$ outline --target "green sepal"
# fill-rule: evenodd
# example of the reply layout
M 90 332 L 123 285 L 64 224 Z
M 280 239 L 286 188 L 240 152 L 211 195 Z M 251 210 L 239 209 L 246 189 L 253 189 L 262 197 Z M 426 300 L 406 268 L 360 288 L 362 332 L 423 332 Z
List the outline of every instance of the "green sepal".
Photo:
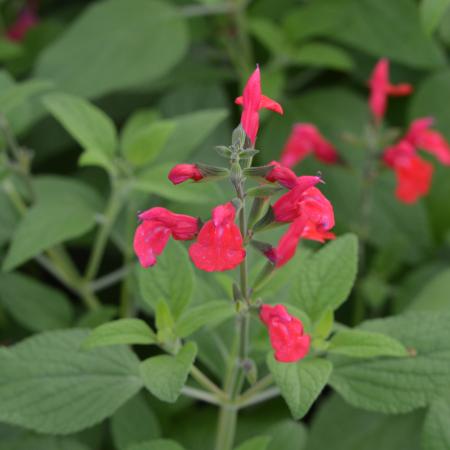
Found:
M 221 156 L 227 159 L 231 159 L 232 155 L 233 157 L 233 153 L 232 149 L 226 146 L 216 146 L 215 149 L 216 152 Z
M 275 185 L 261 185 L 263 186 L 258 186 L 251 188 L 247 191 L 247 196 L 252 197 L 268 197 L 276 194 L 283 190 L 283 188 L 279 186 Z
M 201 163 L 195 163 L 196 167 L 198 168 L 205 180 L 206 181 L 208 181 L 214 178 L 216 179 L 221 178 L 225 178 L 229 176 L 230 175 L 230 171 L 226 168 L 209 165 Z
M 275 217 L 274 212 L 272 206 L 269 206 L 264 216 L 257 222 L 253 228 L 253 231 L 256 232 L 266 229 L 275 224 L 277 224 L 275 221 Z
M 273 170 L 274 166 L 272 165 L 264 165 L 266 166 L 261 166 L 251 167 L 244 169 L 244 174 L 251 177 L 264 177 Z

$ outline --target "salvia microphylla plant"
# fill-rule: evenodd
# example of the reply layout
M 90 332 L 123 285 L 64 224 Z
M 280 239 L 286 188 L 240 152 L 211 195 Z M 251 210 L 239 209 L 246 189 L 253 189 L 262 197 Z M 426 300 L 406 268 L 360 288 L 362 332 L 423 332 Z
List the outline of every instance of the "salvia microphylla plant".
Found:
M 273 162 L 266 166 L 252 167 L 252 158 L 259 151 L 254 148 L 259 126 L 259 110 L 265 108 L 283 114 L 282 106 L 261 93 L 260 71 L 258 67 L 247 82 L 242 97 L 236 98 L 236 103 L 243 106 L 241 125 L 234 131 L 231 147 L 219 147 L 220 154 L 229 160 L 229 168 L 213 167 L 201 164 L 181 164 L 173 167 L 167 178 L 176 185 L 191 179 L 195 182 L 208 181 L 228 177 L 235 189 L 236 197 L 226 204 L 215 206 L 210 219 L 203 223 L 197 218 L 172 212 L 164 208 L 156 207 L 139 214 L 140 224 L 137 229 L 134 240 L 134 248 L 142 267 L 150 267 L 157 263 L 157 256 L 162 253 L 170 237 L 176 240 L 196 241 L 189 248 L 190 259 L 198 269 L 210 272 L 232 270 L 240 265 L 240 284 L 234 286 L 236 309 L 242 323 L 242 336 L 248 333 L 248 309 L 259 308 L 261 321 L 267 326 L 276 361 L 288 363 L 297 361 L 307 355 L 310 347 L 310 337 L 304 332 L 301 320 L 290 315 L 283 305 L 261 305 L 259 300 L 252 298 L 253 287 L 249 286 L 246 247 L 253 244 L 269 262 L 256 283 L 263 283 L 271 272 L 283 266 L 293 257 L 301 239 L 310 239 L 322 242 L 333 237 L 334 216 L 332 206 L 316 186 L 321 180 L 320 176 L 298 176 L 289 168 L 277 162 Z M 261 229 L 278 224 L 290 224 L 276 247 L 264 242 L 255 241 L 255 234 Z M 272 195 L 280 191 L 276 184 L 288 190 L 273 205 L 269 204 Z M 247 191 L 246 184 L 247 178 L 255 178 L 261 185 Z M 239 361 L 242 370 L 246 366 L 247 350 L 243 348 Z M 246 203 L 248 197 L 253 197 L 252 211 L 247 216 Z M 239 227 L 235 222 L 238 215 Z

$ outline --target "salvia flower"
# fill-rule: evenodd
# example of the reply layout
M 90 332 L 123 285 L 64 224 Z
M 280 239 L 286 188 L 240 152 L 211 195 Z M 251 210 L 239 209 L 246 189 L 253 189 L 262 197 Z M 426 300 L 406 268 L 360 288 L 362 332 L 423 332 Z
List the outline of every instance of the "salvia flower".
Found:
M 168 179 L 175 185 L 182 183 L 190 179 L 194 181 L 199 181 L 203 179 L 203 175 L 198 167 L 194 164 L 176 164 L 170 171 L 168 175 Z
M 415 120 L 411 123 L 404 139 L 417 149 L 422 149 L 433 155 L 442 165 L 450 165 L 450 147 L 448 143 L 442 135 L 442 134 L 435 130 L 431 129 L 431 127 L 434 121 L 433 118 L 427 117 L 425 118 L 420 118 Z
M 36 12 L 36 7 L 33 1 L 29 1 L 26 5 L 22 10 L 17 18 L 14 23 L 10 25 L 6 32 L 8 38 L 12 41 L 20 42 L 24 39 L 28 31 L 32 28 L 37 25 L 39 19 Z
M 311 339 L 309 335 L 304 333 L 303 325 L 299 319 L 289 314 L 283 305 L 277 305 L 273 306 L 267 305 L 263 305 L 260 309 L 260 319 L 266 325 L 268 329 L 271 345 L 274 350 L 274 356 L 277 361 L 286 363 L 295 362 L 305 357 L 309 351 Z
M 195 243 L 190 246 L 189 253 L 191 258 L 196 267 L 207 272 L 231 270 L 240 264 L 245 257 L 246 253 L 243 244 L 243 239 L 240 231 L 238 227 L 235 223 L 235 209 L 232 203 L 230 202 L 213 208 L 212 219 L 205 223 L 199 233 Z
M 310 154 L 312 153 L 321 161 L 328 164 L 336 163 L 339 159 L 339 155 L 334 147 L 329 141 L 325 139 L 319 131 L 314 125 L 306 123 L 300 123 L 294 125 L 291 133 L 285 145 L 281 155 L 281 163 L 288 167 L 293 167 Z
M 241 118 L 241 124 L 246 134 L 254 146 L 255 143 L 259 127 L 259 111 L 264 108 L 283 114 L 283 110 L 280 104 L 273 100 L 263 95 L 261 89 L 260 70 L 258 66 L 248 80 L 242 95 L 235 100 L 235 103 L 243 106 L 243 110 Z
M 136 230 L 134 238 L 134 250 L 139 259 L 141 265 L 145 268 L 153 266 L 157 261 L 157 256 L 161 254 L 171 236 L 176 240 L 193 240 L 198 232 L 199 225 L 198 219 L 187 215 L 180 214 L 176 214 L 162 207 L 154 207 L 142 213 L 137 217 L 142 221 Z
M 273 263 L 276 268 L 279 268 L 286 264 L 295 254 L 299 242 L 305 229 L 307 218 L 300 217 L 293 221 L 286 233 L 281 238 L 277 246 L 278 247 L 271 247 L 266 251 L 264 252 L 266 257 Z
M 433 170 L 433 166 L 428 162 L 418 156 L 415 149 L 409 141 L 403 140 L 393 146 L 385 150 L 383 158 L 386 164 L 394 170 L 397 180 L 396 195 L 399 200 L 406 204 L 414 203 L 420 198 L 428 193 L 431 185 Z
M 283 165 L 276 161 L 272 161 L 269 165 L 274 167 L 271 171 L 266 174 L 265 179 L 271 183 L 277 182 L 288 189 L 292 189 L 298 184 L 297 175 L 289 168 Z
M 388 96 L 402 96 L 409 95 L 412 91 L 412 85 L 405 83 L 394 85 L 390 83 L 389 76 L 389 61 L 386 59 L 380 59 L 376 65 L 372 73 L 369 83 L 370 92 L 369 105 L 371 111 L 374 117 L 376 122 L 378 122 L 384 117 L 387 106 Z

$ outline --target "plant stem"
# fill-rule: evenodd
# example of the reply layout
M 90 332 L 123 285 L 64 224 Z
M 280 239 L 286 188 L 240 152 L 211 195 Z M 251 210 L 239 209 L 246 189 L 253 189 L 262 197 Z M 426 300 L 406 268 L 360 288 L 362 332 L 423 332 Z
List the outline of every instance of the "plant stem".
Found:
M 196 367 L 192 365 L 191 371 L 191 375 L 198 383 L 201 386 L 212 393 L 214 393 L 219 399 L 226 400 L 226 395 L 224 391 L 223 391 L 212 381 L 200 370 Z
M 359 254 L 359 263 L 360 271 L 364 271 L 366 264 L 366 248 L 370 230 L 370 223 L 373 205 L 373 184 L 376 178 L 377 173 L 379 146 L 379 135 L 380 133 L 378 125 L 375 125 L 367 130 L 367 152 L 362 171 L 362 185 L 360 201 L 360 214 L 358 224 L 358 234 L 360 239 Z M 354 299 L 353 312 L 353 323 L 356 325 L 363 320 L 365 312 L 364 296 L 356 290 L 356 295 Z
M 244 364 L 248 355 L 249 327 L 249 314 L 248 307 L 250 303 L 250 292 L 248 284 L 248 269 L 247 258 L 244 258 L 240 266 L 240 288 L 245 304 L 244 309 L 238 312 L 236 319 L 236 333 L 230 358 L 229 366 L 225 380 L 224 389 L 229 399 L 229 403 L 222 403 L 219 415 L 218 428 L 216 440 L 216 450 L 231 450 L 233 446 L 237 419 L 237 409 L 235 404 L 235 400 L 239 395 L 245 379 L 245 371 Z M 247 236 L 247 231 L 244 178 L 241 171 L 240 179 L 235 186 L 237 195 L 241 202 L 241 207 L 239 213 L 239 220 L 240 232 L 243 238 Z M 246 166 L 251 165 L 251 160 L 245 162 Z
M 280 391 L 278 387 L 272 387 L 258 394 L 252 396 L 246 400 L 237 401 L 236 406 L 241 409 L 258 404 L 279 396 L 280 395 Z
M 117 187 L 114 181 L 112 183 L 112 190 L 111 195 L 104 213 L 103 221 L 99 228 L 94 242 L 94 246 L 90 256 L 84 278 L 86 282 L 90 282 L 96 276 L 107 244 L 109 235 L 114 224 L 116 218 L 122 206 L 123 196 L 121 191 Z
M 181 391 L 183 395 L 187 396 L 188 397 L 203 401 L 214 405 L 219 405 L 221 404 L 220 400 L 215 397 L 214 395 L 209 394 L 209 393 L 199 389 L 193 388 L 189 386 L 184 386 Z

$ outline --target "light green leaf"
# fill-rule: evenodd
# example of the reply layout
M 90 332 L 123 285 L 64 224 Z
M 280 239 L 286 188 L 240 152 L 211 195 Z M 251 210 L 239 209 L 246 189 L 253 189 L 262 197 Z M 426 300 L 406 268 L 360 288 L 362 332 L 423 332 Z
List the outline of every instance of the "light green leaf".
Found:
M 334 394 L 323 401 L 314 416 L 311 424 L 309 438 L 306 446 L 307 450 L 404 450 L 423 450 L 420 445 L 420 436 L 423 420 L 423 411 L 408 414 L 396 415 L 389 415 L 370 413 L 357 409 L 346 403 L 339 395 Z
M 193 151 L 197 150 L 200 145 L 217 127 L 221 123 L 227 118 L 229 112 L 225 109 L 217 108 L 213 108 L 193 112 L 188 114 L 171 118 L 176 124 L 174 131 L 170 136 L 161 154 L 160 162 L 170 160 L 179 162 L 186 159 Z
M 186 183 L 181 186 L 173 185 L 168 179 L 168 173 L 176 163 L 164 163 L 159 165 L 153 166 L 140 172 L 134 182 L 134 187 L 136 190 L 156 195 L 169 200 L 190 203 L 197 203 L 204 204 L 210 202 L 212 196 L 218 198 L 217 187 L 209 183 Z M 163 154 L 167 155 L 164 149 Z
M 400 357 L 409 355 L 406 348 L 399 342 L 395 339 L 380 333 L 348 329 L 350 330 L 340 330 L 331 338 L 328 350 L 331 353 L 342 354 L 354 358 L 372 358 L 380 356 L 387 356 Z
M 52 87 L 52 83 L 42 80 L 32 80 L 13 85 L 0 95 L 0 112 L 6 115 L 12 112 L 16 108 L 30 98 L 47 90 Z
M 268 436 L 257 436 L 259 437 L 254 437 L 246 441 L 237 447 L 236 450 L 265 450 L 267 449 L 270 442 L 271 442 L 272 438 Z
M 35 331 L 42 331 L 51 329 L 64 328 L 69 326 L 73 317 L 73 309 L 69 300 L 63 293 L 31 278 L 18 273 L 0 274 L 0 303 L 14 318 L 18 322 L 30 330 Z
M 405 358 L 382 358 L 369 360 L 353 359 L 341 357 L 334 362 L 335 367 L 330 383 L 347 402 L 359 408 L 391 414 L 408 412 L 428 405 L 448 390 L 448 382 L 450 375 L 450 330 L 448 326 L 450 313 L 423 312 L 421 313 L 411 313 L 392 318 L 369 321 L 363 324 L 362 330 L 378 332 L 388 335 L 400 341 L 412 355 Z
M 163 439 L 154 440 L 130 446 L 127 450 L 185 450 L 176 442 L 171 440 Z
M 150 406 L 146 397 L 141 392 L 126 403 L 112 416 L 111 423 L 111 431 L 116 450 L 127 450 L 130 446 L 147 440 L 159 438 L 161 434 L 160 426 L 157 418 Z
M 112 414 L 141 388 L 142 384 L 139 374 L 139 361 L 131 351 L 124 347 L 118 347 L 111 349 L 97 349 L 90 351 L 83 351 L 79 349 L 86 336 L 86 331 L 73 329 L 72 330 L 48 332 L 34 336 L 13 347 L 8 353 L 0 353 L 0 360 L 2 368 L 0 375 L 0 421 L 25 427 L 41 433 L 66 434 L 75 432 L 98 423 Z
M 267 360 L 268 367 L 274 378 L 276 385 L 280 388 L 281 394 L 285 400 L 291 412 L 292 416 L 296 419 L 301 419 L 309 410 L 312 405 L 324 388 L 327 383 L 333 368 L 332 364 L 328 361 L 320 358 L 302 360 L 296 363 L 282 363 L 278 362 L 270 355 Z
M 197 352 L 197 347 L 195 343 L 189 342 L 174 356 L 164 355 L 152 357 L 146 360 L 141 363 L 141 375 L 143 379 L 145 387 L 160 400 L 171 403 L 175 402 L 181 393 L 182 388 L 185 384 Z
M 357 272 L 358 244 L 355 235 L 347 234 L 329 243 L 307 260 L 303 269 L 298 274 L 297 283 L 293 290 L 292 303 L 300 308 L 304 309 L 313 322 L 318 321 L 328 311 L 337 309 L 347 298 L 352 288 Z
M 445 270 L 441 271 L 425 284 L 421 286 L 421 288 L 418 293 L 413 299 L 411 305 L 409 306 L 409 310 L 416 311 L 450 311 L 450 298 L 449 294 L 450 290 L 450 269 Z
M 205 325 L 215 325 L 231 317 L 235 314 L 235 309 L 230 301 L 210 301 L 208 302 L 189 309 L 185 310 L 175 325 L 175 332 L 180 338 L 184 338 L 190 335 Z
M 46 95 L 43 99 L 44 105 L 80 145 L 87 152 L 87 156 L 83 156 L 85 164 L 87 161 L 104 162 L 107 167 L 111 166 L 110 160 L 116 151 L 117 145 L 117 139 L 115 127 L 111 119 L 99 109 L 84 99 L 71 95 L 59 93 Z
M 421 0 L 420 7 L 420 11 L 421 19 L 423 26 L 424 30 L 428 36 L 433 34 L 433 33 L 439 25 L 440 22 L 445 13 L 448 9 L 450 4 L 450 0 Z
M 341 48 L 334 45 L 317 42 L 310 42 L 303 45 L 292 55 L 293 60 L 300 65 L 322 67 L 348 71 L 352 69 L 354 64 L 353 61 L 348 52 L 347 52 Z
M 107 346 L 125 344 L 151 344 L 156 343 L 156 336 L 152 329 L 142 320 L 134 318 L 126 318 L 103 324 L 92 331 L 83 344 L 83 348 L 88 349 L 103 346 Z
M 305 450 L 305 446 L 307 437 L 307 428 L 303 423 L 294 421 L 289 419 L 285 419 L 272 425 L 266 430 L 272 438 L 267 450 Z
M 170 241 L 162 254 L 158 257 L 158 261 L 156 265 L 150 268 L 146 269 L 139 268 L 139 283 L 142 296 L 147 305 L 154 309 L 159 300 L 165 300 L 169 306 L 174 318 L 178 318 L 187 306 L 192 296 L 194 284 L 194 277 L 193 270 L 186 251 L 182 245 L 178 242 Z
M 83 9 L 82 13 L 75 19 L 64 34 L 41 53 L 38 59 L 35 74 L 38 78 L 50 79 L 62 90 L 87 97 L 99 97 L 114 91 L 132 88 L 143 85 L 149 85 L 169 72 L 184 56 L 188 43 L 187 29 L 186 24 L 175 8 L 166 2 L 154 0 L 129 0 L 125 2 L 113 1 L 94 3 Z
M 11 244 L 3 265 L 4 270 L 11 270 L 31 258 L 38 255 L 44 250 L 62 242 L 81 236 L 92 228 L 95 224 L 95 211 L 94 206 L 97 195 L 94 191 L 82 183 L 72 180 L 54 177 L 44 177 L 36 183 L 37 201 L 27 212 L 15 231 Z
M 175 123 L 172 121 L 166 120 L 164 121 L 156 121 L 142 128 L 124 140 L 122 149 L 124 154 L 128 161 L 137 166 L 142 166 L 154 160 L 162 150 L 166 144 L 175 127 Z
M 161 299 L 158 302 L 155 309 L 155 322 L 156 324 L 158 341 L 163 343 L 172 341 L 177 340 L 173 330 L 174 328 L 174 319 L 168 305 L 165 301 Z
M 448 425 L 450 420 L 450 399 L 447 395 L 447 398 L 444 398 L 434 401 L 428 411 L 424 425 L 422 437 L 422 446 L 423 450 L 447 450 L 450 446 L 450 429 Z
M 120 137 L 122 151 L 129 141 L 134 135 L 147 127 L 154 122 L 160 119 L 160 114 L 157 110 L 151 109 L 138 109 L 128 118 L 125 124 L 121 130 Z

